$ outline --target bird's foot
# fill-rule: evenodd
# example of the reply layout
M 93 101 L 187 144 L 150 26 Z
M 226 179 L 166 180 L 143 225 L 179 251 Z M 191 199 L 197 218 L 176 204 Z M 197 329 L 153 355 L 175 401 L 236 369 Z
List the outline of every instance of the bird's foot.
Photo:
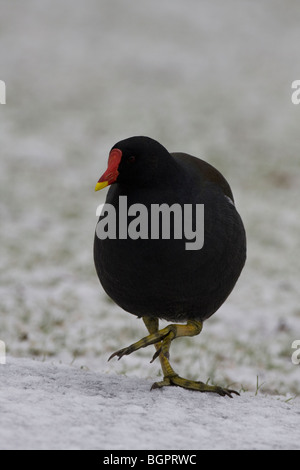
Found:
M 155 344 L 156 350 L 151 362 L 152 362 L 159 356 L 162 368 L 164 377 L 162 381 L 154 383 L 150 390 L 170 386 L 176 386 L 195 391 L 204 392 L 216 393 L 221 396 L 227 396 L 232 398 L 232 394 L 240 395 L 237 391 L 213 385 L 209 385 L 199 381 L 194 381 L 182 378 L 172 368 L 169 361 L 169 351 L 172 340 L 181 336 L 193 336 L 200 333 L 202 328 L 202 323 L 195 321 L 188 321 L 186 325 L 171 324 L 158 331 L 158 323 L 157 319 L 144 320 L 150 334 L 139 341 L 129 346 L 115 352 L 109 357 L 108 361 L 117 355 L 119 359 L 149 345 Z
M 202 322 L 194 321 L 188 321 L 186 325 L 175 324 L 171 324 L 160 330 L 158 330 L 143 338 L 139 341 L 125 348 L 119 350 L 114 353 L 110 356 L 108 360 L 109 360 L 116 356 L 120 359 L 125 355 L 128 355 L 142 348 L 155 344 L 162 342 L 163 354 L 168 357 L 168 350 L 173 339 L 177 337 L 186 336 L 193 336 L 200 333 L 202 328 Z M 159 356 L 160 352 L 154 354 L 152 361 Z
M 171 324 L 165 328 L 147 336 L 129 346 L 119 350 L 115 352 L 110 356 L 108 360 L 110 360 L 116 356 L 120 359 L 124 356 L 132 353 L 140 349 L 148 346 L 154 344 L 158 343 L 164 339 L 169 335 L 171 340 L 175 338 L 176 334 L 175 330 L 176 326 Z M 157 357 L 154 355 L 153 360 Z
M 163 381 L 157 382 L 152 385 L 151 390 L 161 388 L 165 386 L 178 386 L 189 390 L 193 390 L 197 391 L 202 392 L 216 393 L 221 396 L 227 396 L 233 399 L 232 394 L 241 395 L 237 391 L 220 387 L 221 386 L 209 385 L 199 381 L 194 381 L 182 378 L 176 374 L 171 376 L 165 376 Z

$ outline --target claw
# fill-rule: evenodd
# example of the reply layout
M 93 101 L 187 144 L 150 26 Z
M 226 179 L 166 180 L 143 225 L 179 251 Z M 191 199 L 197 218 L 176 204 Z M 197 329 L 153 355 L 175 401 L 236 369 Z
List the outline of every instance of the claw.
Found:
M 124 348 L 122 349 L 117 351 L 112 354 L 111 355 L 108 359 L 109 362 L 113 357 L 118 356 L 118 360 L 119 360 L 125 355 L 129 354 L 131 353 L 125 351 L 129 348 Z
M 153 356 L 151 361 L 149 362 L 152 363 L 153 363 L 156 358 L 159 357 L 159 356 L 161 352 L 162 348 L 160 346 L 160 348 L 156 350 L 155 354 Z
M 163 381 L 153 383 L 150 390 L 152 390 L 164 387 L 165 386 L 172 386 L 172 384 L 170 378 L 165 377 Z

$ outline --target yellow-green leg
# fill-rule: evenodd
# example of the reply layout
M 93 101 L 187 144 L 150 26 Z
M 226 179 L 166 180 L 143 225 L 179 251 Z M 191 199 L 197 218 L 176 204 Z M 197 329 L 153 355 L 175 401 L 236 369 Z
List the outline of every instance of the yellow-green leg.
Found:
M 159 357 L 164 378 L 162 381 L 154 383 L 151 389 L 160 388 L 167 386 L 179 386 L 188 389 L 203 392 L 213 392 L 223 396 L 227 396 L 232 397 L 232 393 L 239 394 L 236 391 L 206 384 L 201 382 L 185 379 L 179 376 L 172 368 L 169 361 L 169 351 L 171 343 L 176 337 L 189 336 L 193 336 L 199 334 L 202 329 L 202 322 L 198 321 L 188 321 L 186 325 L 176 324 L 171 324 L 160 330 L 158 328 L 159 323 L 157 318 L 143 317 L 143 320 L 150 334 L 139 341 L 114 353 L 110 356 L 109 360 L 115 356 L 118 356 L 118 359 L 148 345 L 154 344 L 156 349 L 152 361 L 157 357 Z

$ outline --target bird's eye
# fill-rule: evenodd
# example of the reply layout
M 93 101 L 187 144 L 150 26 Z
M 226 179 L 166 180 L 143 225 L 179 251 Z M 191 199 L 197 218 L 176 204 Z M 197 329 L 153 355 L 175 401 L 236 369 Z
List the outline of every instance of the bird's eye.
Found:
M 128 158 L 128 162 L 130 163 L 134 163 L 136 158 L 134 157 L 136 156 L 131 156 Z

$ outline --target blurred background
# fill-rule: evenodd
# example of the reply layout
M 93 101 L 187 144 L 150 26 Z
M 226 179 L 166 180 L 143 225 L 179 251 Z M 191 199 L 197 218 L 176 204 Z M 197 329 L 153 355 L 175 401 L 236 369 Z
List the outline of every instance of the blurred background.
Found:
M 300 393 L 299 368 L 291 363 L 291 343 L 300 337 L 299 271 L 300 229 L 299 191 L 300 181 L 300 107 L 291 103 L 291 82 L 300 78 L 299 46 L 300 42 L 300 10 L 298 1 L 204 0 L 139 0 L 79 0 L 0 0 L 0 79 L 6 82 L 6 105 L 0 105 L 0 215 L 1 282 L 0 287 L 0 339 L 6 343 L 7 353 L 14 356 L 35 357 L 39 360 L 57 360 L 108 373 L 127 374 L 156 379 L 160 369 L 158 361 L 148 364 L 154 351 L 146 349 L 107 365 L 109 354 L 145 336 L 146 331 L 141 321 L 115 306 L 104 294 L 94 270 L 92 252 L 97 206 L 104 201 L 107 189 L 95 194 L 94 185 L 105 169 L 110 148 L 119 140 L 134 135 L 147 135 L 159 141 L 171 151 L 185 151 L 206 160 L 218 168 L 230 182 L 238 209 L 244 221 L 248 238 L 248 261 L 235 289 L 226 303 L 205 325 L 200 337 L 177 339 L 171 350 L 174 368 L 183 376 L 235 385 L 239 389 L 294 395 Z

